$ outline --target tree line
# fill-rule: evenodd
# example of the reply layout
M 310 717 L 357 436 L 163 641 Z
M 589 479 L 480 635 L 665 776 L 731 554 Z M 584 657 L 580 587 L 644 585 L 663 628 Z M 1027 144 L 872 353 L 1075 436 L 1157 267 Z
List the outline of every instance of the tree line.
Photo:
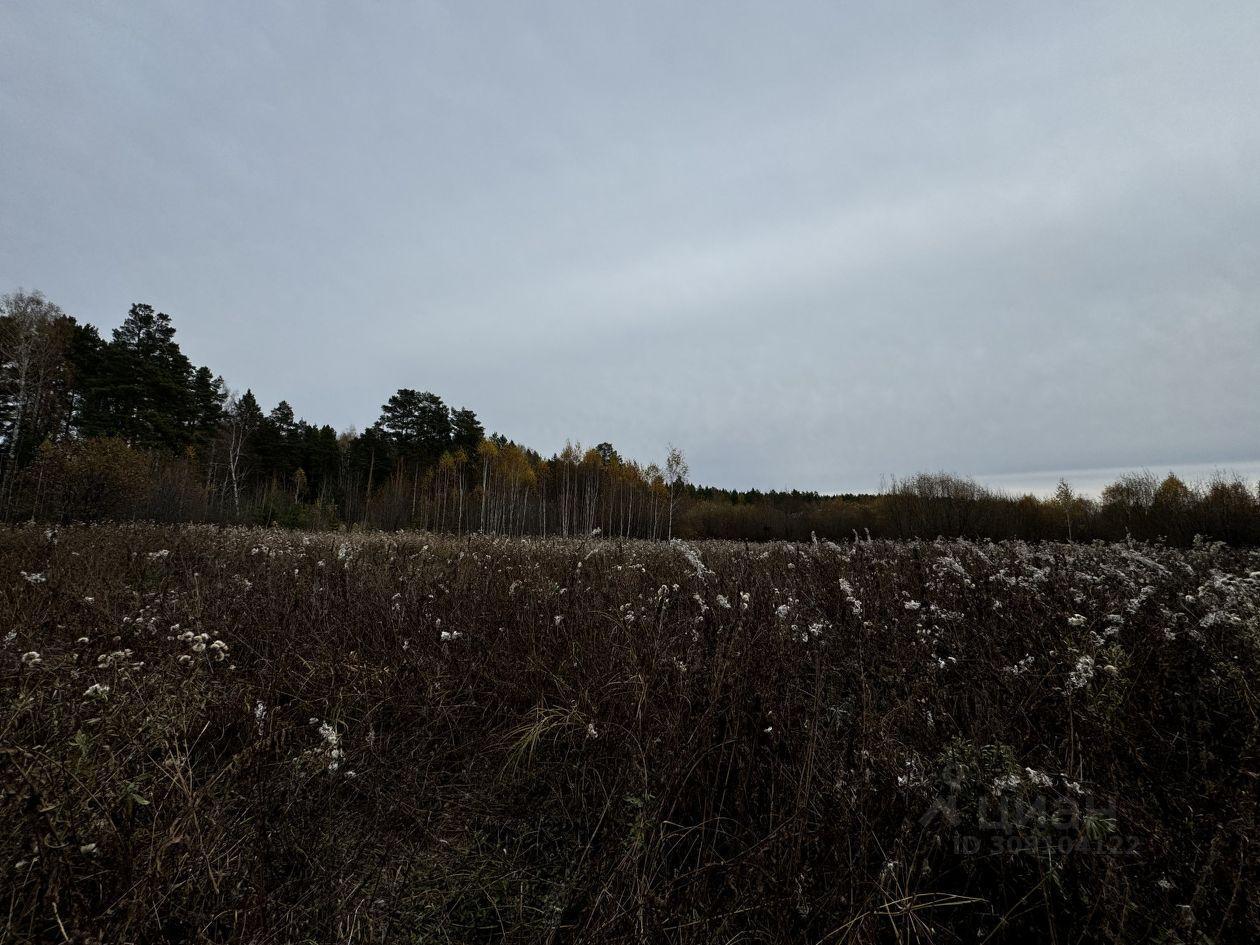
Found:
M 746 493 L 690 487 L 684 532 L 689 535 L 740 540 L 794 540 L 880 537 L 897 538 L 971 537 L 993 539 L 1116 541 L 1132 539 L 1190 545 L 1199 537 L 1237 544 L 1260 545 L 1260 486 L 1222 471 L 1202 483 L 1188 483 L 1171 473 L 1161 478 L 1147 471 L 1123 475 L 1095 497 L 1079 493 L 1063 480 L 1051 496 L 1015 495 L 984 487 L 973 480 L 945 473 L 923 473 L 894 481 L 879 494 L 830 496 L 801 492 Z
M 222 521 L 300 526 L 352 525 L 529 534 L 671 537 L 688 473 L 682 452 L 671 447 L 662 465 L 625 460 L 609 442 L 588 449 L 572 444 L 550 458 L 485 429 L 473 409 L 449 407 L 436 393 L 400 388 L 382 406 L 378 420 L 361 433 L 299 419 L 285 400 L 265 412 L 250 389 L 236 395 L 210 367 L 194 365 L 180 349 L 170 315 L 137 303 L 107 340 L 92 324 L 81 323 L 38 292 L 17 291 L 0 299 L 0 508 L 7 519 L 143 518 L 164 521 Z
M 0 298 L 0 516 L 9 521 L 121 519 L 224 522 L 312 527 L 354 526 L 572 536 L 727 538 L 745 540 L 955 536 L 1038 539 L 1159 539 L 1185 544 L 1197 535 L 1239 543 L 1260 543 L 1260 488 L 1221 474 L 1203 485 L 1144 474 L 1123 477 L 1095 499 L 1075 493 L 1065 482 L 1051 498 L 1006 495 L 944 472 L 900 479 L 876 495 L 724 490 L 691 484 L 684 454 L 672 446 L 661 465 L 627 460 L 607 441 L 589 449 L 571 443 L 550 458 L 485 428 L 472 408 L 448 406 L 437 393 L 401 388 L 386 400 L 376 421 L 360 433 L 300 419 L 285 400 L 265 412 L 250 389 L 237 394 L 208 366 L 195 366 L 180 349 L 170 315 L 137 303 L 107 340 L 92 324 L 81 323 L 38 292 L 18 291 Z

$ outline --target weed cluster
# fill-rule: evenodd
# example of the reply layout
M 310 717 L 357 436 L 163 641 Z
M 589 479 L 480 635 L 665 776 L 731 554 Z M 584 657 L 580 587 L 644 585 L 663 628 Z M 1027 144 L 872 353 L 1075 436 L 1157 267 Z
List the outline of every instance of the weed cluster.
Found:
M 1260 552 L 1203 542 L 1182 551 L 1158 545 L 858 541 L 760 545 L 289 532 L 204 527 L 100 526 L 51 529 L 31 526 L 0 531 L 0 882 L 4 941 L 474 942 L 478 941 L 847 942 L 900 941 L 1244 941 L 1260 924 L 1257 881 L 1260 655 Z

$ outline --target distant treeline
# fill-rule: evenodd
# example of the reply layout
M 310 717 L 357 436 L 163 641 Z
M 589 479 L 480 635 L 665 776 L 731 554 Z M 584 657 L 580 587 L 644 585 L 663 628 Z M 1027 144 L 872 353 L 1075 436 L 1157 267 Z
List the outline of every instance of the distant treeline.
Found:
M 1260 490 L 1224 476 L 1202 486 L 1144 475 L 1125 477 L 1094 500 L 1075 494 L 1066 483 L 1049 499 L 1005 495 L 943 473 L 901 480 L 877 496 L 720 490 L 690 485 L 684 456 L 672 446 L 661 465 L 624 459 L 609 442 L 586 450 L 574 444 L 549 457 L 484 429 L 473 409 L 449 407 L 434 393 L 402 388 L 388 398 L 377 421 L 361 433 L 300 420 L 285 400 L 265 413 L 250 390 L 234 395 L 211 368 L 193 365 L 179 348 L 170 316 L 138 303 L 107 341 L 91 324 L 80 323 L 37 292 L 19 291 L 0 299 L 0 514 L 9 521 L 123 519 L 226 522 L 314 527 L 353 526 L 533 534 L 732 538 L 747 540 L 957 535 L 1026 539 L 1161 538 L 1185 544 L 1198 535 L 1241 543 L 1260 543 Z
M 1188 484 L 1170 472 L 1163 480 L 1149 473 L 1128 474 L 1104 489 L 1099 499 L 1077 493 L 1064 481 L 1051 497 L 1017 496 L 985 488 L 971 480 L 944 473 L 920 474 L 895 482 L 882 494 L 827 497 L 806 493 L 741 493 L 691 488 L 683 520 L 686 535 L 746 540 L 862 537 L 929 538 L 937 536 L 1037 540 L 1161 540 L 1180 545 L 1190 544 L 1198 536 L 1240 544 L 1260 544 L 1260 488 L 1223 472 L 1202 484 Z

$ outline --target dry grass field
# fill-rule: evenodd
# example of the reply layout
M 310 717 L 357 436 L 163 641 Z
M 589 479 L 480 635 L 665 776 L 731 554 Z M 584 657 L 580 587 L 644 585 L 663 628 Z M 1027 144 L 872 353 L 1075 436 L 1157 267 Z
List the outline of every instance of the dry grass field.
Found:
M 134 526 L 28 527 L 0 531 L 0 937 L 5 942 L 683 942 L 1243 942 L 1259 925 L 1260 552 L 1204 543 L 1182 550 L 1157 545 L 894 542 L 772 544 L 612 542 Z

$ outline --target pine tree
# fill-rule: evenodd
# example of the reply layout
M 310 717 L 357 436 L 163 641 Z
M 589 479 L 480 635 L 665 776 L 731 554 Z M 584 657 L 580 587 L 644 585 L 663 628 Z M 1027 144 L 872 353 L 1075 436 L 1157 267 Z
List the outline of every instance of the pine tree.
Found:
M 69 342 L 67 355 L 71 374 L 71 406 L 70 425 L 72 430 L 85 437 L 114 435 L 112 403 L 110 399 L 107 346 L 94 325 L 85 324 L 76 326 Z
M 335 493 L 341 459 L 341 452 L 336 431 L 329 425 L 320 426 L 304 425 L 302 431 L 303 444 L 302 465 L 308 476 L 310 494 L 320 501 L 331 500 Z
M 451 446 L 451 416 L 441 398 L 429 392 L 419 392 L 409 389 L 399 389 L 383 407 L 378 426 L 393 442 L 401 456 L 426 464 L 436 462 L 437 458 Z
M 242 424 L 245 429 L 249 431 L 257 430 L 263 419 L 262 411 L 251 389 L 247 389 L 234 406 L 231 412 Z
M 214 376 L 209 368 L 204 366 L 197 369 L 193 376 L 191 386 L 195 434 L 200 439 L 205 439 L 213 434 L 222 418 L 227 397 L 225 385 L 223 378 Z
M 456 449 L 462 449 L 466 455 L 474 454 L 478 446 L 485 436 L 485 430 L 473 410 L 466 408 L 451 411 L 451 438 L 452 446 Z
M 276 427 L 282 436 L 287 439 L 295 434 L 297 426 L 293 409 L 286 401 L 282 400 L 269 414 L 269 419 Z
M 175 331 L 169 316 L 145 304 L 135 304 L 107 347 L 105 364 L 106 388 L 115 432 L 133 445 L 150 448 L 180 449 L 191 439 L 195 426 L 195 411 L 192 387 L 192 366 L 175 341 Z

